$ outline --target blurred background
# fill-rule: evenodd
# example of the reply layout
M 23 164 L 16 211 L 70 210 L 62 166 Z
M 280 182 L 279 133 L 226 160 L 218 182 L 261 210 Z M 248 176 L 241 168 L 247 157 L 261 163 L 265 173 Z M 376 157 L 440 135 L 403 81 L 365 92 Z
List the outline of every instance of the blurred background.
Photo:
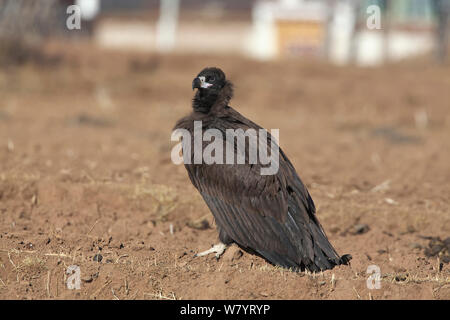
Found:
M 449 279 L 450 223 L 450 67 L 448 61 L 450 0 L 203 0 L 90 0 L 68 1 L 46 0 L 0 0 L 0 298 L 167 299 L 189 298 L 254 299 L 258 298 L 293 299 L 309 298 L 326 299 L 450 299 Z M 233 252 L 222 260 L 192 258 L 192 252 L 206 249 L 218 239 L 211 213 L 191 184 L 183 166 L 176 166 L 170 161 L 172 129 L 177 120 L 191 111 L 192 79 L 206 66 L 221 67 L 236 87 L 232 107 L 263 127 L 280 129 L 280 145 L 293 163 L 315 201 L 319 219 L 339 254 L 352 253 L 352 268 L 337 269 L 330 273 L 300 277 L 276 271 L 256 256 Z M 83 276 L 82 287 L 78 292 L 65 289 L 66 265 L 79 264 Z M 369 291 L 366 286 L 366 269 L 369 264 L 381 266 L 382 289 Z
M 130 1 L 110 0 L 70 1 L 66 0 L 24 1 L 1 1 L 1 38 L 17 38 L 80 37 L 89 38 L 96 46 L 119 50 L 135 50 L 166 53 L 234 54 L 266 60 L 288 57 L 314 56 L 338 64 L 377 65 L 387 61 L 397 61 L 404 58 L 420 55 L 434 50 L 437 58 L 444 61 L 447 53 L 449 4 L 447 0 L 303 0 L 284 0 L 274 1 L 252 0 L 205 0 L 134 0 Z M 72 11 L 81 16 L 83 26 L 72 30 L 67 26 L 71 4 L 78 6 L 79 12 Z

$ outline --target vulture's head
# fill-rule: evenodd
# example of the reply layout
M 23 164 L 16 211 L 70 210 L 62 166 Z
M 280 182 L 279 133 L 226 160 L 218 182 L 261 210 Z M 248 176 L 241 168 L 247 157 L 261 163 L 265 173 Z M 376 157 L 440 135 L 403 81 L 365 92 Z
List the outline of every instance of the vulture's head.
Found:
M 203 112 L 209 112 L 211 108 L 219 103 L 226 105 L 231 98 L 232 94 L 232 85 L 226 78 L 225 74 L 220 68 L 210 67 L 202 70 L 192 82 L 192 90 L 198 89 L 194 97 L 193 106 L 196 111 Z

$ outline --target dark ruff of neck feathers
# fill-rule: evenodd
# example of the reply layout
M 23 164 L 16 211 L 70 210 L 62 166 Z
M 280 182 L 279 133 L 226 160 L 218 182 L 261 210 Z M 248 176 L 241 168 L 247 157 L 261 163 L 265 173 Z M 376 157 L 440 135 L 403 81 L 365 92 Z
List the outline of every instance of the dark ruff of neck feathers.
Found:
M 193 99 L 192 105 L 195 112 L 198 112 L 206 114 L 211 113 L 219 113 L 228 106 L 229 102 L 233 96 L 233 87 L 232 82 L 226 81 L 224 86 L 216 93 L 212 93 L 206 94 L 203 90 L 198 90 Z

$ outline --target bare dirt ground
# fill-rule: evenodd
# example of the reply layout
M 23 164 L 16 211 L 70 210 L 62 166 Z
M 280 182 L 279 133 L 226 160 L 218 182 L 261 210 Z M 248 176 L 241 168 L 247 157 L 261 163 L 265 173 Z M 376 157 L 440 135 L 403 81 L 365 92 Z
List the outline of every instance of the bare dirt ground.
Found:
M 60 61 L 38 65 L 34 63 L 0 69 L 0 299 L 450 299 L 450 272 L 448 245 L 436 239 L 446 240 L 450 233 L 450 68 L 431 65 L 427 59 L 374 69 L 341 68 L 310 62 L 292 61 L 261 63 L 233 57 L 181 56 L 162 57 L 99 51 L 83 44 L 49 48 L 51 52 L 60 56 Z M 331 241 L 340 254 L 353 254 L 352 264 L 318 274 L 296 273 L 271 266 L 262 259 L 232 247 L 218 260 L 212 257 L 193 258 L 194 253 L 208 248 L 218 240 L 212 215 L 189 180 L 184 168 L 171 163 L 171 130 L 177 119 L 190 112 L 192 78 L 205 66 L 221 66 L 236 86 L 232 106 L 267 129 L 280 128 L 280 143 L 309 189 L 318 209 L 317 214 Z M 378 265 L 381 271 L 381 289 L 369 290 L 366 285 L 368 265 Z M 72 265 L 80 266 L 81 290 L 67 290 L 67 268 Z

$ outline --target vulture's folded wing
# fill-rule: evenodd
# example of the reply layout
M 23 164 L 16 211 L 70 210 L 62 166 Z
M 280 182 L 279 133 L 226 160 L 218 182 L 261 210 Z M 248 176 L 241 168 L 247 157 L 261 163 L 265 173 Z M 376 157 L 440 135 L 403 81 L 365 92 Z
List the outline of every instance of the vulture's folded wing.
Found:
M 273 175 L 261 175 L 261 164 L 185 164 L 192 182 L 199 191 L 213 214 L 220 232 L 225 234 L 242 247 L 256 252 L 274 264 L 296 269 L 323 270 L 338 264 L 345 263 L 337 254 L 329 242 L 315 215 L 314 204 L 307 190 L 296 173 L 292 165 L 280 148 L 279 151 L 279 171 Z

